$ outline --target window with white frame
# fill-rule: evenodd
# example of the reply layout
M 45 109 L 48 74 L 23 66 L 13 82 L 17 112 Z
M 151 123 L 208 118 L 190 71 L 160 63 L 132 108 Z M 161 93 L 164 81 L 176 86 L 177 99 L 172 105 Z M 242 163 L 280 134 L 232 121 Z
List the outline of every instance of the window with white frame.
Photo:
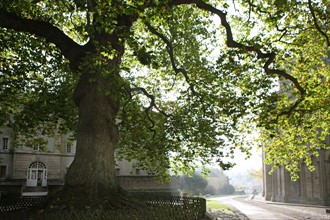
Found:
M 40 146 L 41 145 L 38 144 L 34 145 L 33 149 L 35 150 L 33 151 L 40 151 Z
M 4 150 L 8 150 L 9 148 L 9 138 L 7 137 L 3 137 L 2 140 L 2 149 Z
M 66 149 L 66 153 L 72 153 L 72 145 L 71 144 L 67 144 Z

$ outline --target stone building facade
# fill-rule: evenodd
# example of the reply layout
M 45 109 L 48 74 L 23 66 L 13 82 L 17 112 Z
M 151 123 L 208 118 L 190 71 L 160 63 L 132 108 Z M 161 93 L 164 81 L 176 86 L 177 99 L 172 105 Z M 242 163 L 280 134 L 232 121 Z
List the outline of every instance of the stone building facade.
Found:
M 300 163 L 300 168 L 299 179 L 295 182 L 291 180 L 289 172 L 283 167 L 281 167 L 271 174 L 268 173 L 271 169 L 270 165 L 263 164 L 263 195 L 266 201 L 271 201 L 280 202 L 309 204 L 322 205 L 330 205 L 330 150 L 321 150 L 318 157 L 313 158 L 313 164 L 315 167 L 315 171 L 311 172 L 304 163 Z
M 73 160 L 75 155 L 76 141 L 71 138 L 70 135 L 60 135 L 54 134 L 54 137 L 49 138 L 39 137 L 33 146 L 26 146 L 27 144 L 21 141 L 19 137 L 14 137 L 12 130 L 8 128 L 0 129 L 0 192 L 8 191 L 21 192 L 22 196 L 44 195 L 63 186 L 66 172 Z M 165 191 L 177 193 L 179 188 L 179 178 L 172 177 L 171 182 L 165 183 L 159 183 L 156 179 L 155 173 L 149 173 L 145 170 L 134 167 L 134 162 L 122 161 L 117 161 L 116 171 L 118 180 L 121 186 L 127 190 L 152 190 Z

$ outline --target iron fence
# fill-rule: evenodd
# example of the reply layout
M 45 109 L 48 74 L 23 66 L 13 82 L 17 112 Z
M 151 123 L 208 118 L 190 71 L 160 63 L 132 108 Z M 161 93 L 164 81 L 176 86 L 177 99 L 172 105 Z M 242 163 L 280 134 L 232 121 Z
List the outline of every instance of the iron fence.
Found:
M 56 212 L 42 212 L 33 216 L 33 219 L 62 220 L 60 219 L 85 220 L 124 220 L 128 219 L 133 220 L 198 220 L 204 217 L 206 210 L 206 200 L 202 198 L 192 197 L 166 196 L 144 193 L 140 193 L 133 196 L 137 198 L 142 202 L 146 204 L 146 208 L 117 210 L 75 210 Z M 14 204 L 0 205 L 0 219 L 12 219 L 11 217 L 18 216 L 22 217 L 19 219 L 28 219 L 27 210 L 36 207 L 44 202 L 46 198 L 22 198 Z

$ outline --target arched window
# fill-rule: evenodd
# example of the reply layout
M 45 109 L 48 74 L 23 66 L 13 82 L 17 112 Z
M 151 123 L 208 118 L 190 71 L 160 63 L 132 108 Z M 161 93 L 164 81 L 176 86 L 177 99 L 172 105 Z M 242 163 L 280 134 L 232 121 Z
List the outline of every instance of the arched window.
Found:
M 40 162 L 34 162 L 30 164 L 29 169 L 37 169 L 40 170 L 38 169 L 42 170 L 46 169 L 46 167 L 44 163 Z
M 27 173 L 27 186 L 31 187 L 38 186 L 47 186 L 47 169 L 45 164 L 41 162 L 32 162 L 28 168 Z

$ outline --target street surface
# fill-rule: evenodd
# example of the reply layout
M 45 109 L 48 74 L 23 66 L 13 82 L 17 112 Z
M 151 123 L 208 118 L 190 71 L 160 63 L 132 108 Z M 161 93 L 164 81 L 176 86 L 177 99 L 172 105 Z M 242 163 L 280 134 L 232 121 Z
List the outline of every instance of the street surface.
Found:
M 250 199 L 250 197 L 243 197 L 228 196 L 224 197 L 217 197 L 209 198 L 209 200 L 216 200 L 220 203 L 227 204 L 233 207 L 240 212 L 247 216 L 247 218 L 241 217 L 241 219 L 260 220 L 301 220 L 305 219 L 318 220 L 330 220 L 330 214 L 326 214 L 326 207 L 317 206 L 301 206 L 279 203 L 274 203 L 266 202 L 261 196 L 257 196 L 253 199 Z

